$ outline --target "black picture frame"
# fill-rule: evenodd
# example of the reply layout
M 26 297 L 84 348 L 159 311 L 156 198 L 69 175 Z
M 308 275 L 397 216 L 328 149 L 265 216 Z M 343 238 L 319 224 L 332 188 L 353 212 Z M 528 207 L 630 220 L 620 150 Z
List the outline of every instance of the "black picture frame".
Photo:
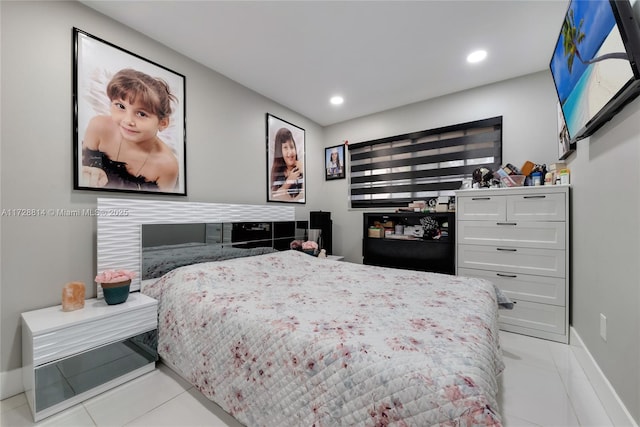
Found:
M 73 109 L 74 113 L 73 170 L 74 189 L 176 195 L 187 196 L 186 143 L 186 76 L 74 27 L 73 32 Z M 147 95 L 132 87 L 149 87 Z M 111 93 L 112 101 L 106 92 L 111 82 Z M 145 84 L 134 86 L 140 78 Z
M 267 188 L 267 202 L 273 202 L 306 204 L 305 140 L 305 130 L 289 122 L 266 112 Z M 290 155 L 285 151 L 289 148 Z M 292 153 L 291 148 L 296 148 Z
M 577 145 L 575 141 L 573 143 L 571 142 L 568 130 L 561 107 L 560 103 L 558 101 L 557 106 L 558 146 L 558 156 L 559 160 L 563 160 L 570 156 L 575 150 Z
M 346 167 L 345 144 L 325 148 L 324 164 L 325 176 L 325 180 L 334 180 L 343 179 L 346 177 L 345 170 L 346 172 Z M 337 157 L 337 159 L 333 158 L 334 153 Z

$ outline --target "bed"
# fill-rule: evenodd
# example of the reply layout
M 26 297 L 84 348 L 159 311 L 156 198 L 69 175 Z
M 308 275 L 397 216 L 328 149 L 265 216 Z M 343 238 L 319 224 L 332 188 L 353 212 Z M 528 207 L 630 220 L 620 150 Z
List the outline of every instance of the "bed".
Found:
M 497 318 L 498 300 L 492 283 L 479 279 L 361 265 L 316 258 L 297 251 L 285 251 L 275 253 L 179 267 L 144 288 L 143 292 L 159 301 L 159 356 L 171 367 L 240 422 L 248 426 L 295 426 L 386 425 L 409 426 L 449 425 L 501 425 L 496 399 L 498 388 L 496 378 L 503 368 L 498 338 Z
M 246 426 L 430 426 L 500 426 L 497 377 L 504 368 L 499 345 L 497 311 L 501 296 L 490 282 L 480 279 L 371 266 L 316 258 L 297 251 L 282 251 L 182 266 L 172 265 L 162 277 L 142 282 L 142 224 L 272 221 L 295 221 L 295 209 L 289 206 L 235 205 L 99 198 L 98 211 L 125 215 L 98 215 L 97 264 L 100 271 L 109 268 L 126 268 L 139 273 L 131 287 L 159 300 L 158 352 L 163 362 Z

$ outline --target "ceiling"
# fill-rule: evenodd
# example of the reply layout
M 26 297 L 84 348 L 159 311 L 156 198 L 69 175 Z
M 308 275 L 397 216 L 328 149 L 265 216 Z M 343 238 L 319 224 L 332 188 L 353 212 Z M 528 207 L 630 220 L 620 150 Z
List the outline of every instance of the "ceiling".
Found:
M 86 5 L 144 34 L 198 62 L 324 126 L 404 105 L 547 69 L 567 5 L 568 0 L 455 1 L 227 1 L 121 1 L 81 1 Z M 465 57 L 474 49 L 488 50 L 487 58 L 483 63 L 467 64 Z M 332 106 L 328 99 L 337 93 L 346 99 L 341 106 Z

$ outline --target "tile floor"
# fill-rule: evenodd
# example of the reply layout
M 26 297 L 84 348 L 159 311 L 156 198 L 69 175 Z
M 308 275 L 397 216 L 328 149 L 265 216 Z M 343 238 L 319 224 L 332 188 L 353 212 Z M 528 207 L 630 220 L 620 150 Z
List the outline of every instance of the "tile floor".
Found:
M 566 426 L 589 426 L 606 427 L 612 424 L 573 353 L 570 346 L 501 331 L 502 344 L 506 369 L 501 378 L 501 388 L 499 398 L 504 425 L 508 427 L 531 426 L 557 427 Z M 158 369 L 117 388 L 104 393 L 70 409 L 41 421 L 38 425 L 67 427 L 104 426 L 180 426 L 236 427 L 240 425 L 162 364 Z M 24 394 L 20 394 L 0 402 L 0 426 L 5 427 L 34 426 Z

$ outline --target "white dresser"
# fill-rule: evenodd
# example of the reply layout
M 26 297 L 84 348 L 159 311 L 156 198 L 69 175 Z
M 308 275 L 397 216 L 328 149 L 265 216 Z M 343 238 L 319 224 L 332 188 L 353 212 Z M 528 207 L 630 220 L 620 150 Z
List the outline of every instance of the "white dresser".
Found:
M 505 295 L 516 303 L 514 310 L 500 310 L 499 317 L 500 327 L 504 330 L 561 342 L 568 343 L 569 329 L 569 291 L 570 217 L 569 186 L 557 186 L 515 187 L 509 188 L 462 190 L 456 192 L 456 275 L 487 278 L 499 287 Z

